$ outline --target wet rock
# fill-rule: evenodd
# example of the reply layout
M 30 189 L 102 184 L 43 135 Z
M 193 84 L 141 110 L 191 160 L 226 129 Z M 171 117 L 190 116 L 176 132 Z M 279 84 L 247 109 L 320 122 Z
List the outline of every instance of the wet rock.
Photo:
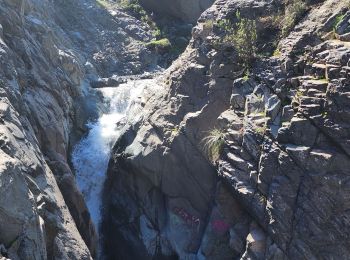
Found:
M 91 81 L 91 83 L 90 83 L 92 88 L 96 88 L 113 87 L 118 87 L 120 84 L 128 82 L 127 81 L 127 79 L 122 77 L 113 76 L 109 78 L 99 78 L 96 80 Z

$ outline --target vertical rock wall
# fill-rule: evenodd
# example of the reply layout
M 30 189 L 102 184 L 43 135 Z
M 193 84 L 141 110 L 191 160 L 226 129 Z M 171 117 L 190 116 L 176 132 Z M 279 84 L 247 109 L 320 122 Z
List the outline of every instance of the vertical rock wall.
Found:
M 0 2 L 0 145 L 1 149 L 0 180 L 0 255 L 15 259 L 89 259 L 96 254 L 97 237 L 83 198 L 75 183 L 75 177 L 68 164 L 71 146 L 86 130 L 85 123 L 87 119 L 96 116 L 98 97 L 87 94 L 88 81 L 98 81 L 99 76 L 111 77 L 115 73 L 124 74 L 141 72 L 153 65 L 155 60 L 142 42 L 150 39 L 149 28 L 131 17 L 98 7 L 95 1 L 86 0 L 78 1 L 5 0 Z
M 280 1 L 231 1 L 218 1 L 202 15 L 193 31 L 193 38 L 188 48 L 160 80 L 160 89 L 145 97 L 144 115 L 141 121 L 126 128 L 125 133 L 115 146 L 114 155 L 110 163 L 105 195 L 105 210 L 106 250 L 113 255 L 118 255 L 117 241 L 113 243 L 113 233 L 125 244 L 136 245 L 151 256 L 176 256 L 182 259 L 315 259 L 348 256 L 349 245 L 345 237 L 348 232 L 347 181 L 349 159 L 348 154 L 349 142 L 347 116 L 349 75 L 347 65 L 349 61 L 348 18 L 349 3 L 334 0 L 310 2 L 309 8 L 291 34 L 280 42 L 279 51 L 275 56 L 259 58 L 246 77 L 242 75 L 235 46 L 221 46 L 217 44 L 223 32 L 209 26 L 208 20 L 233 19 L 238 9 L 243 17 L 256 20 L 259 40 L 269 38 L 269 30 L 264 25 L 268 19 L 285 8 Z M 207 158 L 202 139 L 215 127 L 225 134 L 225 143 L 220 157 L 213 165 Z M 336 28 L 336 39 L 330 39 L 333 28 Z

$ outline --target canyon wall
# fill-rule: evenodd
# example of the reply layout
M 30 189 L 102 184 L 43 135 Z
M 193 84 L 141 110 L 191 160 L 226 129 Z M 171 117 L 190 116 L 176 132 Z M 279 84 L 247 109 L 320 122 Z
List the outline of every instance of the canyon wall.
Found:
M 88 119 L 95 118 L 99 112 L 100 96 L 90 91 L 88 83 L 110 82 L 117 84 L 113 79 L 99 77 L 110 77 L 115 73 L 122 75 L 142 72 L 155 65 L 155 57 L 142 43 L 151 39 L 150 30 L 134 18 L 122 13 L 112 12 L 99 8 L 94 1 L 3 0 L 0 4 L 0 161 L 0 258 L 5 257 L 12 259 L 90 259 L 96 255 L 97 239 L 96 233 L 82 195 L 75 185 L 75 177 L 69 165 L 69 155 L 72 146 L 87 130 L 85 124 Z
M 60 31 L 51 18 L 54 11 L 49 1 L 11 1 L 0 3 L 1 45 L 0 69 L 1 89 L 1 131 L 0 234 L 1 254 L 12 259 L 44 259 L 48 258 L 73 259 L 91 259 L 91 253 L 95 253 L 95 233 L 82 197 L 74 183 L 74 178 L 67 163 L 67 156 L 69 141 L 69 134 L 72 128 L 74 117 L 74 109 L 73 98 L 81 94 L 80 86 L 83 75 L 81 58 L 72 50 L 72 45 Z M 65 202 L 63 195 L 70 195 L 69 200 Z M 77 227 L 81 228 L 82 234 L 78 231 Z M 68 210 L 67 204 L 71 206 Z
M 216 0 L 213 6 L 202 14 L 193 30 L 192 40 L 186 50 L 158 80 L 152 87 L 145 89 L 137 116 L 121 129 L 123 135 L 115 144 L 104 189 L 102 235 L 105 258 L 112 259 L 345 259 L 349 256 L 349 190 L 348 178 L 350 166 L 349 99 L 350 18 L 349 1 L 331 0 L 308 1 L 308 6 L 291 30 L 279 38 L 279 29 L 274 28 L 275 18 L 284 14 L 285 5 L 282 1 L 248 0 Z M 74 144 L 87 132 L 86 121 L 97 117 L 103 109 L 100 98 L 90 87 L 118 86 L 120 78 L 115 75 L 138 74 L 155 69 L 160 54 L 150 51 L 146 45 L 154 36 L 149 26 L 116 8 L 107 10 L 98 6 L 94 0 L 2 0 L 0 4 L 0 258 L 19 259 L 91 259 L 96 256 L 98 238 L 82 195 L 76 186 L 74 174 L 69 163 L 69 155 Z M 221 43 L 227 32 L 215 22 L 230 20 L 237 24 L 237 10 L 242 17 L 256 21 L 259 55 L 247 73 L 239 61 L 240 52 L 236 45 Z M 163 12 L 191 23 L 213 2 L 207 1 L 181 1 L 158 3 L 144 0 L 153 11 Z M 206 136 L 219 133 L 220 149 L 217 158 L 211 158 L 205 146 Z
M 104 233 L 106 253 L 113 259 L 136 259 L 147 254 L 149 258 L 162 256 L 184 259 L 318 259 L 347 258 L 350 253 L 347 239 L 349 211 L 347 200 L 349 196 L 349 109 L 349 2 L 336 0 L 310 1 L 307 11 L 299 18 L 295 27 L 280 40 L 271 28 L 271 21 L 285 9 L 282 1 L 260 1 L 218 0 L 199 19 L 189 46 L 179 59 L 168 69 L 159 81 L 159 91 L 144 94 L 144 114 L 141 120 L 124 128 L 124 133 L 114 147 L 114 155 L 110 162 L 105 191 Z M 217 44 L 226 34 L 210 22 L 228 19 L 235 22 L 237 11 L 244 17 L 256 21 L 259 48 L 263 49 L 279 40 L 278 51 L 267 55 L 261 55 L 245 76 L 239 61 L 239 50 L 231 45 Z M 213 128 L 222 134 L 224 142 L 218 158 L 212 162 L 205 150 L 204 140 Z M 136 255 L 127 255 L 126 247 Z

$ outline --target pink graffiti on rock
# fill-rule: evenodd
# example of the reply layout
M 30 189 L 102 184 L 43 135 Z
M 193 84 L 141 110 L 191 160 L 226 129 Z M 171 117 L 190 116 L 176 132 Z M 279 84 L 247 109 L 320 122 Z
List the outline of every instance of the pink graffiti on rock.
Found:
M 212 221 L 212 227 L 215 232 L 220 233 L 226 233 L 230 227 L 230 225 L 223 220 L 219 219 L 217 219 Z
M 182 219 L 183 219 L 186 224 L 192 226 L 190 227 L 195 227 L 199 228 L 200 224 L 200 220 L 199 218 L 192 215 L 185 210 L 185 209 L 177 207 L 174 207 L 173 210 L 174 213 Z

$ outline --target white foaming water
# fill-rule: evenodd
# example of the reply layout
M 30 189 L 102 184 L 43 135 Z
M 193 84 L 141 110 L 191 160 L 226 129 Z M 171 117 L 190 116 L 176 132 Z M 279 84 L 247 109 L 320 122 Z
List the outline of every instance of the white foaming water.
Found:
M 130 83 L 123 84 L 116 88 L 104 88 L 100 90 L 102 93 L 108 105 L 108 112 L 104 114 L 95 122 L 91 122 L 87 124 L 89 131 L 88 135 L 79 142 L 75 147 L 72 154 L 72 161 L 76 174 L 77 185 L 83 194 L 95 226 L 98 228 L 100 221 L 101 195 L 112 148 L 120 133 L 120 125 L 118 128 L 116 124 L 125 124 L 125 119 L 133 104 L 140 100 L 139 97 L 146 84 L 152 82 L 152 80 L 138 80 Z

